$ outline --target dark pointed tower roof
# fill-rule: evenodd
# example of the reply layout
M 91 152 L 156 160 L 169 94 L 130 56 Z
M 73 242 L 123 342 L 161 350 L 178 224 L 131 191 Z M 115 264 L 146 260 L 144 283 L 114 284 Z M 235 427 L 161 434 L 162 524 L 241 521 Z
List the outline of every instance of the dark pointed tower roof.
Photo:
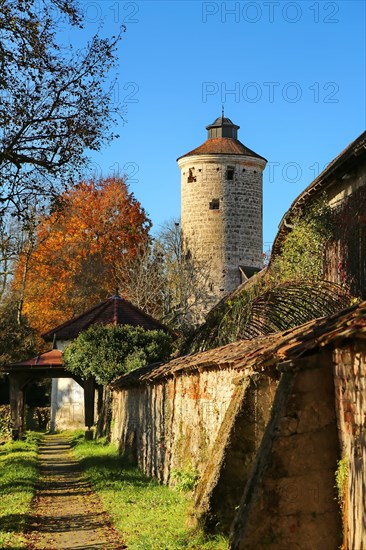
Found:
M 45 341 L 52 341 L 54 338 L 58 340 L 71 340 L 77 337 L 79 333 L 96 323 L 106 325 L 108 324 L 140 326 L 146 330 L 163 330 L 167 332 L 172 332 L 164 324 L 144 312 L 127 300 L 123 298 L 116 292 L 114 296 L 110 297 L 78 316 L 58 326 L 43 334 L 42 336 Z
M 220 154 L 227 155 L 243 155 L 261 159 L 266 161 L 266 159 L 244 145 L 237 138 L 238 130 L 240 127 L 232 122 L 230 118 L 224 117 L 223 111 L 221 116 L 217 118 L 214 122 L 206 127 L 208 131 L 208 140 L 201 145 L 178 158 L 178 161 L 183 158 L 188 156 L 213 154 L 214 155 Z

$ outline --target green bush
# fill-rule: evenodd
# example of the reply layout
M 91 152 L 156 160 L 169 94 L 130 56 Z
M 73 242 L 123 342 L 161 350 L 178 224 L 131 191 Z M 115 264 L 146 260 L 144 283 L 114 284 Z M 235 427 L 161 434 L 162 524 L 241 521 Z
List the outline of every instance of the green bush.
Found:
M 180 492 L 186 492 L 193 491 L 199 480 L 199 475 L 197 471 L 193 467 L 189 467 L 184 469 L 173 469 L 171 474 L 171 478 L 173 482 L 174 488 Z
M 97 382 L 105 385 L 112 381 L 115 377 L 138 367 L 157 362 L 165 361 L 171 355 L 173 348 L 173 341 L 170 335 L 161 330 L 155 330 L 147 331 L 140 327 L 108 325 L 93 325 L 79 335 L 64 351 L 63 358 L 65 366 L 69 371 L 82 377 L 94 376 Z

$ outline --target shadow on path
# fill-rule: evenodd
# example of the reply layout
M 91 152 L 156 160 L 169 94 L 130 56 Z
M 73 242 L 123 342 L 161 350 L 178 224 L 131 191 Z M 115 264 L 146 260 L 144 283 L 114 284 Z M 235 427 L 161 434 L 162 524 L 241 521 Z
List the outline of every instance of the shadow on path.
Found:
M 102 507 L 100 500 L 83 477 L 81 468 L 78 461 L 72 458 L 68 439 L 62 436 L 48 435 L 44 439 L 40 447 L 39 458 L 39 480 L 29 521 L 28 538 L 28 548 L 36 550 L 52 550 L 93 549 L 120 550 L 126 548 L 120 537 L 111 525 L 109 517 Z

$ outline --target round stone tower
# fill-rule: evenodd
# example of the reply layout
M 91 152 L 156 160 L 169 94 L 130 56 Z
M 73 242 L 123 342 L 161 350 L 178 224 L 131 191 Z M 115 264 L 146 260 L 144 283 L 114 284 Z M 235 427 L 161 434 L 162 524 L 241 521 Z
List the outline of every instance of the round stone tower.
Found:
M 207 309 L 261 268 L 262 264 L 262 174 L 267 162 L 264 158 L 248 148 L 237 139 L 238 126 L 223 115 L 207 126 L 208 138 L 202 145 L 177 159 L 181 172 L 181 219 L 183 238 L 187 252 L 199 261 L 207 265 L 209 276 L 207 282 L 212 299 L 207 305 Z

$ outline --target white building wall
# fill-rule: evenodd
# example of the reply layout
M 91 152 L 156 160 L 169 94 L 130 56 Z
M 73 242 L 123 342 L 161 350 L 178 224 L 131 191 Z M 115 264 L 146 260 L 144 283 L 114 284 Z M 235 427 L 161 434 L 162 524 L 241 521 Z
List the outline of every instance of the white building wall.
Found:
M 51 405 L 51 419 L 50 423 L 51 431 L 69 429 L 84 428 L 84 390 L 76 381 L 71 378 L 52 378 Z M 57 349 L 63 351 L 71 342 L 69 341 L 56 341 Z

